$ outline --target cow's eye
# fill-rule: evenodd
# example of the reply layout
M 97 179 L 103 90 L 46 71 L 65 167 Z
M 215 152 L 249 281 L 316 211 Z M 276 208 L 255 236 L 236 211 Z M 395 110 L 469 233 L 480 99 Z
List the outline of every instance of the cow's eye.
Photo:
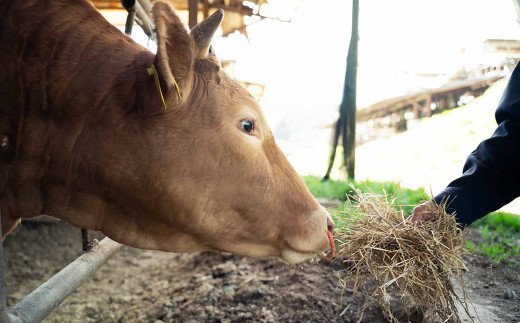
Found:
M 240 129 L 244 132 L 248 134 L 252 134 L 254 131 L 254 121 L 245 119 L 245 120 L 240 121 Z

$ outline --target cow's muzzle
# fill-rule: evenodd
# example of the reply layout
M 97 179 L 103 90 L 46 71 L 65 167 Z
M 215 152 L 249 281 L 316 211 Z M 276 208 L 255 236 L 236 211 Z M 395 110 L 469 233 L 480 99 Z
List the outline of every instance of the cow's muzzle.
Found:
M 335 228 L 334 223 L 329 213 L 321 205 L 319 208 L 312 212 L 308 217 L 307 225 L 305 228 L 301 228 L 305 234 L 300 234 L 294 235 L 292 239 L 288 239 L 289 248 L 282 251 L 281 258 L 285 261 L 293 264 L 298 263 L 311 258 L 317 255 L 323 255 L 324 252 L 330 248 L 333 249 L 332 234 Z

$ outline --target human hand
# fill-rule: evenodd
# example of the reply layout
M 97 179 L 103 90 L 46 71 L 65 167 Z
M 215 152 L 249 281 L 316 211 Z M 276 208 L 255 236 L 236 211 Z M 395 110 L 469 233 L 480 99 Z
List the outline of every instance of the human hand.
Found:
M 435 201 L 431 200 L 428 200 L 418 205 L 413 209 L 412 216 L 412 222 L 419 224 L 420 223 L 424 221 L 429 221 L 434 219 L 435 217 L 435 213 L 434 211 L 437 206 L 436 205 Z

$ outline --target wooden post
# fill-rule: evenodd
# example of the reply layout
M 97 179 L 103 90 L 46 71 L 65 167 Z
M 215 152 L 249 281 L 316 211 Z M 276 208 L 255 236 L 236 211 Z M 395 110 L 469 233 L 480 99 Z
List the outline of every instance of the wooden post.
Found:
M 396 129 L 398 133 L 401 132 L 403 132 L 407 130 L 407 121 L 405 118 L 405 112 L 404 110 L 400 112 L 399 111 L 398 116 L 399 120 L 396 126 Z
M 355 177 L 355 159 L 356 137 L 356 116 L 357 112 L 356 103 L 357 81 L 358 53 L 358 41 L 359 37 L 358 30 L 359 4 L 359 0 L 353 0 L 352 15 L 352 28 L 350 44 L 347 59 L 347 64 L 342 102 L 339 109 L 344 111 L 346 118 L 345 136 L 343 139 L 344 155 L 345 165 L 347 169 L 348 178 L 353 180 Z
M 188 0 L 189 21 L 188 23 L 189 25 L 190 30 L 191 29 L 197 24 L 198 14 L 198 8 L 199 0 Z
M 92 246 L 92 244 L 89 237 L 89 233 L 88 230 L 84 229 L 81 229 L 82 241 L 82 248 L 85 252 L 90 250 Z
M 203 18 L 205 19 L 209 17 L 209 4 L 208 0 L 203 0 L 202 10 L 203 12 Z
M 452 108 L 457 108 L 458 106 L 458 102 L 460 98 L 464 93 L 465 92 L 453 92 L 451 98 L 452 104 Z
M 356 135 L 356 115 L 357 111 L 356 106 L 357 70 L 358 42 L 358 28 L 359 6 L 359 0 L 353 0 L 352 19 L 352 28 L 350 44 L 347 58 L 347 62 L 342 101 L 340 105 L 340 115 L 336 124 L 328 168 L 324 180 L 328 179 L 333 166 L 340 135 L 342 139 L 344 151 L 344 160 L 348 176 L 352 181 L 355 177 L 355 157 Z
M 343 127 L 344 129 L 344 119 L 343 121 L 344 116 L 340 110 L 340 115 L 335 125 L 335 129 L 333 139 L 333 141 L 330 154 L 329 163 L 326 173 L 323 179 L 327 181 L 330 177 L 330 174 L 333 166 L 336 154 L 337 147 L 339 140 L 340 135 L 342 132 Z
M 418 102 L 414 100 L 411 101 L 411 102 L 413 109 L 414 119 L 419 119 L 421 114 L 420 113 L 421 108 Z
M 432 99 L 432 98 L 431 94 L 429 94 L 426 99 L 425 102 L 425 107 L 424 107 L 426 110 L 426 114 L 431 117 L 432 113 L 431 107 Z

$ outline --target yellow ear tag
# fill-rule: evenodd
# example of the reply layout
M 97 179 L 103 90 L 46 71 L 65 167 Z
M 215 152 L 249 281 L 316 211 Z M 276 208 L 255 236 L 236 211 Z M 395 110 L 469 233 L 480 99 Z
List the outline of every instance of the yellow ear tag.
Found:
M 167 109 L 165 101 L 163 95 L 160 85 L 158 74 L 156 69 L 154 65 L 152 64 L 150 68 L 147 69 L 147 71 L 149 75 L 154 77 L 155 83 L 162 100 L 165 110 Z M 180 100 L 182 100 L 179 87 L 175 79 L 176 78 L 173 78 L 176 89 Z

